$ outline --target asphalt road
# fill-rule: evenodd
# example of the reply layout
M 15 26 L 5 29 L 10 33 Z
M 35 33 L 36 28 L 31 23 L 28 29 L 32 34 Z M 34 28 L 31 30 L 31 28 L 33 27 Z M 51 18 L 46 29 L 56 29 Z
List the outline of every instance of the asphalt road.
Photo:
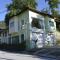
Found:
M 4 51 L 0 51 L 0 60 L 55 60 L 57 59 L 46 58 L 39 57 L 41 58 L 39 58 L 35 56 L 31 55 L 24 54 L 14 53 Z

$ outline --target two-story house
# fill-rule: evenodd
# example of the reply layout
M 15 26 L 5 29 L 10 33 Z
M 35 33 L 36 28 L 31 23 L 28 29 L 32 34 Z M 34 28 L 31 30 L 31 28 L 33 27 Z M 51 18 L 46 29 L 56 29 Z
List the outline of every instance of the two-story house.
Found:
M 7 44 L 18 44 L 24 41 L 26 41 L 26 46 L 27 50 L 29 48 L 34 48 L 36 45 L 38 48 L 43 47 L 49 45 L 50 46 L 54 46 L 56 42 L 55 35 L 56 28 L 56 24 L 53 16 L 49 15 L 50 14 L 43 13 L 34 9 L 28 8 L 25 9 L 21 12 L 18 14 L 14 16 L 10 17 L 9 22 L 8 36 L 7 34 L 8 38 L 7 39 Z

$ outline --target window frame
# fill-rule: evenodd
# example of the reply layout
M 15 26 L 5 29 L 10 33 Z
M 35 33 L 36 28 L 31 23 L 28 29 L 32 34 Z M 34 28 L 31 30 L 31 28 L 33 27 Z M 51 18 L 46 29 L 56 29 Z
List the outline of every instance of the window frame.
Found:
M 12 36 L 12 43 L 15 44 L 19 44 L 19 36 L 18 35 L 16 36 Z
M 24 42 L 25 37 L 24 34 L 21 34 L 21 42 Z
M 24 23 L 24 19 L 21 20 L 21 24 L 23 27 Z
M 35 19 L 36 20 L 40 20 L 37 22 L 42 22 L 42 24 L 38 23 L 40 24 L 40 28 L 37 29 L 44 29 L 44 23 L 43 19 L 35 18 L 33 18 L 32 16 L 32 21 Z M 32 27 L 32 23 L 31 21 L 31 25 Z
M 21 21 L 21 29 L 23 29 L 25 24 L 25 22 L 23 18 Z
M 10 22 L 10 27 L 11 29 L 14 25 L 14 21 Z

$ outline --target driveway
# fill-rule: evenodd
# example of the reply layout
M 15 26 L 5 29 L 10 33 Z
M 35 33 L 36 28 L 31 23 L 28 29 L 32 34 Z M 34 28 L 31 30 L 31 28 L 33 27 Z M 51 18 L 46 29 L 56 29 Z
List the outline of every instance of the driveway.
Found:
M 14 53 L 4 51 L 0 51 L 0 60 L 56 60 L 56 59 L 44 58 L 41 57 L 39 58 L 35 56 L 26 54 Z

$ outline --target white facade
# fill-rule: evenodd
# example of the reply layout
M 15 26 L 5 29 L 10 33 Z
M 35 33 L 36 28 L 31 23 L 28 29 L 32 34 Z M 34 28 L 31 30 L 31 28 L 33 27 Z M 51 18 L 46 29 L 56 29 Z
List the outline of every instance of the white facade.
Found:
M 31 48 L 34 48 L 35 42 L 33 41 L 38 39 L 37 44 L 38 46 L 36 47 L 43 47 L 44 40 L 43 42 L 44 38 L 45 28 L 44 20 L 44 16 L 41 15 L 31 11 L 29 11 L 29 17 L 30 29 L 30 34 L 31 46 L 32 44 Z M 33 18 L 35 18 L 43 21 L 42 22 L 42 23 L 44 27 L 43 29 L 38 29 L 33 27 L 32 29 L 32 25 L 31 27 Z M 36 32 L 36 33 L 35 34 L 35 32 Z
M 9 24 L 9 34 L 13 33 L 18 32 L 18 18 L 16 17 L 12 17 L 14 18 L 10 19 Z
M 47 41 L 48 39 L 45 39 L 49 37 L 48 35 L 49 35 L 49 32 L 50 34 L 53 34 L 54 37 L 52 39 L 50 39 L 51 38 L 51 35 L 50 35 L 50 38 L 49 39 L 50 39 L 50 42 L 49 42 L 50 46 L 54 46 L 51 43 L 54 43 L 54 38 L 55 38 L 56 24 L 53 18 L 50 18 L 49 16 L 45 16 L 30 10 L 27 10 L 19 15 L 13 17 L 9 20 L 9 34 L 10 36 L 8 38 L 10 37 L 11 41 L 8 39 L 9 41 L 6 40 L 9 43 L 9 41 L 10 41 L 11 44 L 16 44 L 16 43 L 18 44 L 21 43 L 22 41 L 26 41 L 26 48 L 35 48 L 35 46 L 39 48 L 44 46 L 43 46 L 48 45 L 48 42 Z M 41 24 L 39 25 L 40 28 L 35 27 L 33 24 L 35 23 L 33 21 L 35 21 L 36 19 L 37 23 L 36 24 L 38 23 Z M 53 23 L 50 24 L 49 21 L 52 21 Z M 53 26 L 50 26 L 52 24 Z M 53 42 L 52 39 L 53 39 Z M 40 25 L 42 25 L 40 26 Z M 32 25 L 33 25 L 33 26 Z M 4 41 L 5 41 L 5 40 Z

